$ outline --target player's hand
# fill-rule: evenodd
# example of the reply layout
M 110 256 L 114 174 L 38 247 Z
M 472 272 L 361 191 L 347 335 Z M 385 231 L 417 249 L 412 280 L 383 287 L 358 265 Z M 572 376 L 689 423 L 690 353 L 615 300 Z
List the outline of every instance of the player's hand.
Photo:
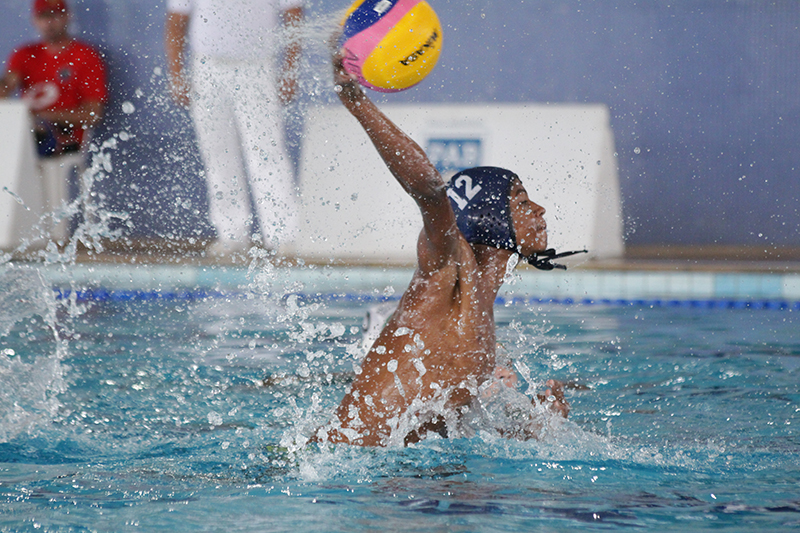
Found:
M 353 103 L 366 97 L 358 81 L 356 76 L 348 72 L 344 66 L 344 52 L 340 50 L 333 54 L 334 85 L 334 89 L 343 103 Z
M 548 387 L 543 394 L 539 394 L 538 397 L 539 401 L 547 408 L 553 412 L 565 418 L 567 418 L 570 411 L 570 406 L 564 396 L 564 387 L 563 383 L 551 379 L 546 382 L 546 386 Z

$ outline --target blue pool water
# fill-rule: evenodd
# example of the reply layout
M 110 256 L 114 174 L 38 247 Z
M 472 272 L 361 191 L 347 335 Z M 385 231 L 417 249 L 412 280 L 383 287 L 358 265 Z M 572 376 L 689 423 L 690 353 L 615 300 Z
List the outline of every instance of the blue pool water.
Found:
M 499 339 L 518 364 L 524 394 L 550 376 L 577 384 L 567 393 L 573 409 L 568 423 L 549 427 L 541 441 L 514 442 L 483 429 L 470 438 L 429 440 L 407 449 L 301 448 L 293 443 L 325 419 L 342 395 L 361 350 L 361 320 L 368 306 L 395 295 L 390 291 L 358 289 L 316 294 L 313 287 L 259 280 L 256 274 L 248 286 L 140 292 L 105 287 L 86 294 L 67 284 L 55 290 L 34 268 L 8 267 L 0 274 L 0 380 L 0 531 L 592 531 L 644 529 L 660 531 L 786 531 L 800 528 L 800 320 L 794 307 L 688 306 L 549 304 L 526 300 L 497 307 Z

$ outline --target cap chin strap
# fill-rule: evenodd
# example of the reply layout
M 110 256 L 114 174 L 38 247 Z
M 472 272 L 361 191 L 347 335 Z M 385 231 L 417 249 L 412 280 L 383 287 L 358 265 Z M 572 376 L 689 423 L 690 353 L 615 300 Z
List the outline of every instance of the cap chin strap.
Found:
M 556 253 L 555 249 L 551 248 L 541 252 L 537 252 L 524 258 L 528 263 L 541 270 L 548 271 L 558 269 L 567 270 L 566 266 L 561 264 L 553 263 L 552 260 L 581 253 L 588 253 L 587 249 L 581 250 L 571 251 Z

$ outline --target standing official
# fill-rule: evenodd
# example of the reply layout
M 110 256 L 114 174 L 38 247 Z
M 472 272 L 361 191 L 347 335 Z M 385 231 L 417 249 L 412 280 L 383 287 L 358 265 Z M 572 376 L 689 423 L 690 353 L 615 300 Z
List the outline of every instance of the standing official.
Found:
M 301 0 L 169 0 L 165 42 L 173 99 L 191 110 L 205 167 L 211 221 L 217 231 L 217 239 L 209 249 L 210 255 L 221 257 L 241 255 L 254 243 L 276 252 L 281 245 L 291 243 L 297 229 L 298 205 L 292 168 L 284 140 L 284 105 L 294 98 L 297 88 L 297 66 L 300 50 L 296 32 L 282 31 L 296 29 L 303 16 Z M 251 196 L 258 220 L 255 238 L 251 235 L 252 213 Z M 191 50 L 191 77 L 187 72 L 187 50 Z

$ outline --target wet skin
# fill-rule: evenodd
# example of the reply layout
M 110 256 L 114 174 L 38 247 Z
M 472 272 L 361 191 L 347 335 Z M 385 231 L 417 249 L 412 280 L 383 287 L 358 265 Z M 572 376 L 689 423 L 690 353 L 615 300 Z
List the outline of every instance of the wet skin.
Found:
M 396 179 L 418 204 L 423 215 L 423 227 L 417 242 L 418 267 L 395 312 L 361 364 L 361 370 L 336 411 L 336 418 L 331 425 L 320 429 L 312 440 L 375 446 L 387 445 L 400 417 L 420 405 L 438 403 L 438 410 L 457 413 L 474 399 L 479 386 L 495 372 L 495 324 L 493 306 L 512 252 L 478 244 L 470 245 L 458 230 L 443 180 L 422 150 L 382 113 L 366 96 L 352 77 L 345 73 L 338 58 L 335 63 L 335 80 L 341 101 L 362 126 Z M 510 195 L 512 219 L 523 256 L 546 249 L 547 238 L 544 208 L 531 201 L 522 183 L 515 179 Z M 407 444 L 422 439 L 427 431 L 442 431 L 444 419 L 436 414 L 425 416 L 423 412 L 400 441 Z M 550 381 L 545 395 L 556 412 L 565 416 L 568 409 L 560 384 Z

